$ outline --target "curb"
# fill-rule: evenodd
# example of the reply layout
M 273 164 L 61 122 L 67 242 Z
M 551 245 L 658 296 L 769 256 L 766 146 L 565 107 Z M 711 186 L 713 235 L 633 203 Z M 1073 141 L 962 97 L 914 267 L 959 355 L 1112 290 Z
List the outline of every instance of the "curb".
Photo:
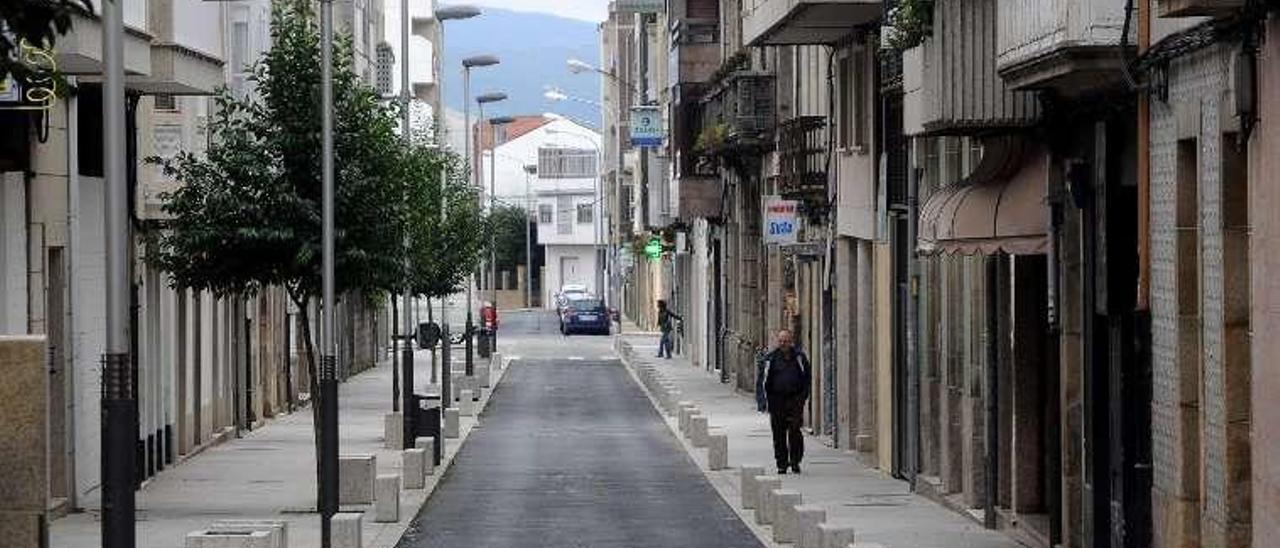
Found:
M 786 548 L 781 544 L 773 541 L 771 529 L 767 529 L 755 522 L 754 511 L 741 508 L 737 502 L 739 489 L 734 480 L 741 465 L 731 463 L 728 469 L 720 471 L 710 470 L 705 450 L 694 447 L 691 441 L 682 436 L 676 419 L 665 414 L 655 395 L 651 393 L 639 377 L 635 369 L 633 353 L 630 343 L 623 341 L 622 337 L 636 333 L 614 335 L 614 349 L 633 381 L 645 395 L 666 426 L 669 432 L 682 447 L 723 501 L 764 546 L 772 548 Z
M 439 485 L 448 476 L 456 457 L 469 439 L 471 433 L 481 422 L 493 396 L 501 385 L 514 360 L 503 356 L 503 365 L 492 381 L 492 388 L 477 404 L 474 420 L 465 429 L 461 429 L 458 437 L 453 444 L 455 448 L 452 452 L 446 451 L 442 457 L 440 465 L 436 467 L 434 473 L 427 477 L 423 489 L 407 490 L 401 489 L 401 522 L 383 524 L 386 528 L 374 532 L 373 536 L 365 542 L 365 548 L 394 548 L 409 531 L 410 527 L 433 496 Z M 408 492 L 415 496 L 415 502 L 406 505 L 403 500 Z M 417 497 L 421 497 L 421 502 L 416 501 Z

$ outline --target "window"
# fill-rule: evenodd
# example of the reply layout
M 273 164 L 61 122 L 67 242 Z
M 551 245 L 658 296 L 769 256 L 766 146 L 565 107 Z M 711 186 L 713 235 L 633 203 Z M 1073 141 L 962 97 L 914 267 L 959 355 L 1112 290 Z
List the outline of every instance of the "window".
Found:
M 868 145 L 868 118 L 866 110 L 867 102 L 867 84 L 869 77 L 865 51 L 861 49 L 854 49 L 837 64 L 837 77 L 840 87 L 838 122 L 839 126 L 839 145 L 846 150 L 862 149 Z
M 592 203 L 582 203 L 577 205 L 577 223 L 582 224 L 588 224 L 593 222 L 593 217 L 594 209 Z
M 570 235 L 573 231 L 572 217 L 569 213 L 573 210 L 572 196 L 558 196 L 556 208 L 557 210 L 557 234 L 562 235 Z
M 154 96 L 154 108 L 158 111 L 178 111 L 176 99 L 173 95 L 159 94 Z
M 538 174 L 541 179 L 592 178 L 597 176 L 596 165 L 596 153 L 592 150 L 561 148 L 540 148 L 539 153 Z
M 551 204 L 538 204 L 538 222 L 541 224 L 550 224 L 553 220 L 553 210 Z
M 248 23 L 245 21 L 237 21 L 232 23 L 231 66 L 233 72 L 248 72 L 248 56 L 249 40 Z

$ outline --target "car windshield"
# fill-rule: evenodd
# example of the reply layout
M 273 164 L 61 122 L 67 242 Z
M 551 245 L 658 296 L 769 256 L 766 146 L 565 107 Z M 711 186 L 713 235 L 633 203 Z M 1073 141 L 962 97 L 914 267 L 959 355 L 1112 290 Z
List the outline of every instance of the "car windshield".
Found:
M 570 305 L 576 309 L 585 310 L 593 310 L 601 306 L 601 301 L 597 299 L 579 299 L 571 302 Z

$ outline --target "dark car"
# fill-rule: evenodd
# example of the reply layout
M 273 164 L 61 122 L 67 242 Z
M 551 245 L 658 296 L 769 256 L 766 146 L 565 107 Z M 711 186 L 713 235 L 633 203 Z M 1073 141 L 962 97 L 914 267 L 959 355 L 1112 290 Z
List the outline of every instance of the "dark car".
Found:
M 576 332 L 608 335 L 610 331 L 610 314 L 601 299 L 591 297 L 571 300 L 567 303 L 561 315 L 561 332 L 566 335 Z

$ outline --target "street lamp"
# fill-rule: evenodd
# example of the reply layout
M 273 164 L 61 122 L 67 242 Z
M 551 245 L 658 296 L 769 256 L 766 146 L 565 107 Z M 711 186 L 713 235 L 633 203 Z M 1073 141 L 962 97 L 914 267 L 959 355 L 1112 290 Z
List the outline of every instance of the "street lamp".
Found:
M 553 128 L 546 131 L 547 134 L 572 136 L 586 141 L 594 150 L 596 154 L 596 172 L 593 178 L 594 205 L 593 210 L 593 247 L 596 262 L 595 275 L 595 290 L 601 293 L 601 298 L 606 300 L 607 306 L 607 292 L 604 287 L 603 265 L 605 259 L 602 246 L 602 229 L 601 225 L 604 207 L 603 208 L 600 175 L 602 150 L 599 144 L 589 136 L 578 132 L 558 130 Z
M 491 216 L 496 208 L 496 162 L 497 130 L 498 126 L 509 124 L 515 121 L 514 117 L 504 116 L 489 119 L 490 131 L 490 169 L 489 192 L 489 211 Z M 496 244 L 493 232 L 490 230 L 490 274 L 491 304 L 496 314 L 498 299 L 497 291 Z M 491 353 L 496 350 L 496 326 L 491 326 L 490 334 L 491 338 L 490 349 Z M 505 99 L 506 94 L 499 94 Z
M 476 55 L 462 60 L 464 80 L 464 157 L 468 168 L 472 168 L 471 161 L 472 144 L 470 113 L 470 74 L 472 68 L 485 67 L 497 65 L 501 61 L 494 55 Z M 473 310 L 472 287 L 475 282 L 473 273 L 472 279 L 468 281 L 467 290 L 467 301 L 466 322 L 464 330 L 465 370 L 467 375 L 473 374 L 474 367 L 473 362 Z M 451 401 L 451 395 L 447 394 L 442 401 Z M 441 367 L 451 367 L 448 363 Z M 476 177 L 476 173 L 472 173 L 472 177 Z
M 334 37 L 333 20 L 333 0 L 323 0 L 321 15 L 321 43 L 322 169 L 322 348 L 319 372 L 320 404 L 320 498 L 318 506 L 321 516 L 321 547 L 328 548 L 332 545 L 331 522 L 339 507 L 338 444 L 339 429 L 337 397 L 335 322 L 335 235 L 334 142 L 333 127 L 334 119 L 332 62 Z
M 600 225 L 606 209 L 602 203 L 601 176 L 600 172 L 603 154 L 599 145 L 592 140 L 597 152 L 597 173 L 595 184 L 595 198 L 601 212 L 600 219 L 593 219 L 596 230 L 595 241 L 597 268 L 596 288 L 600 293 L 607 307 L 613 305 L 613 289 L 605 287 L 607 281 L 612 281 L 612 274 L 614 269 L 606 265 L 609 254 L 605 252 L 601 244 L 601 235 L 602 229 Z M 544 92 L 544 98 L 555 102 L 568 101 L 586 104 L 599 108 L 604 114 L 616 118 L 616 111 L 608 105 L 588 99 L 568 95 L 557 89 L 550 89 Z M 621 171 L 622 156 L 620 146 L 616 158 L 615 177 L 620 177 Z M 571 71 L 576 66 L 591 67 L 580 61 L 576 63 L 571 58 L 570 63 Z M 585 138 L 583 135 L 570 132 L 558 132 L 577 136 Z M 610 276 L 604 276 L 603 268 L 609 269 Z M 565 119 L 565 117 L 553 114 L 553 118 Z M 621 138 L 619 134 L 619 143 Z
M 604 76 L 627 88 L 633 92 L 638 92 L 637 88 L 630 82 L 620 77 L 614 72 L 605 70 L 575 58 L 571 58 L 566 61 L 567 69 L 574 74 L 580 74 L 588 72 L 593 72 Z
M 531 222 L 531 215 L 535 215 L 534 210 L 531 192 L 531 178 L 537 174 L 538 167 L 537 164 L 529 164 L 524 166 L 524 171 L 526 175 L 525 226 L 526 260 L 525 299 L 525 308 L 532 309 L 532 269 L 533 263 L 532 259 L 531 230 L 530 226 Z

